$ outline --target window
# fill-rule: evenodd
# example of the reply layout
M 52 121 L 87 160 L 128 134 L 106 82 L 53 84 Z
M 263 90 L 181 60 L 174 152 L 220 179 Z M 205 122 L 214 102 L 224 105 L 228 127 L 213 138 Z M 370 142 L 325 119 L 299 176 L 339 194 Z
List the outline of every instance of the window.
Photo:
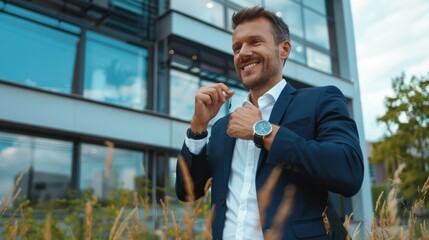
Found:
M 333 72 L 332 66 L 335 62 L 331 56 L 331 41 L 329 33 L 330 30 L 328 22 L 332 21 L 327 14 L 325 0 L 305 0 L 301 1 L 291 0 L 266 0 L 265 3 L 267 8 L 274 12 L 285 20 L 289 27 L 291 38 L 292 51 L 290 55 L 291 60 L 308 65 L 310 67 L 329 73 Z
M 276 13 L 278 17 L 282 17 L 289 27 L 290 33 L 299 37 L 303 38 L 304 36 L 303 30 L 302 15 L 302 11 L 301 6 L 297 3 L 291 0 L 269 0 L 271 1 L 266 1 L 266 5 L 268 9 Z
M 199 78 L 188 73 L 175 70 L 170 70 L 170 115 L 185 120 L 191 120 L 194 112 L 194 107 L 195 95 L 199 87 Z
M 307 62 L 308 66 L 312 67 L 319 70 L 330 73 L 332 72 L 332 69 L 330 56 L 312 48 L 307 48 Z
M 317 11 L 324 15 L 326 15 L 326 4 L 325 0 L 303 0 L 304 5 Z
M 5 199 L 8 190 L 15 182 L 17 178 L 26 166 L 29 167 L 18 187 L 22 189 L 21 195 L 27 196 L 32 204 L 36 204 L 40 201 L 44 201 L 56 198 L 66 198 L 70 189 L 71 181 L 72 151 L 73 147 L 71 142 L 57 140 L 3 132 L 0 132 L 0 199 Z
M 291 47 L 292 46 L 291 52 L 289 56 L 289 58 L 298 62 L 306 64 L 306 46 L 297 40 L 292 39 Z
M 71 93 L 74 66 L 78 37 L 74 35 L 12 16 L 6 14 L 0 13 L 0 43 L 0 79 L 29 86 L 62 93 Z
M 88 32 L 88 40 L 86 48 L 84 94 L 85 97 L 99 101 L 110 103 L 135 109 L 142 110 L 146 108 L 147 98 L 147 61 L 148 54 L 146 49 L 142 48 L 112 39 L 95 33 Z
M 315 44 L 318 46 L 328 50 L 330 49 L 329 42 L 329 36 L 328 31 L 327 20 L 325 17 L 318 14 L 308 9 L 304 9 L 305 34 L 305 36 L 306 40 Z
M 178 0 L 171 0 L 171 8 L 182 12 L 186 14 L 219 27 L 224 28 L 224 9 L 223 5 L 215 1 L 209 0 L 196 0 L 192 1 L 186 0 L 188 1 Z
M 91 191 L 102 199 L 106 199 L 114 191 L 120 189 L 125 189 L 131 191 L 143 191 L 143 185 L 147 176 L 143 163 L 143 153 L 141 152 L 123 149 L 89 144 L 82 144 L 80 156 L 81 157 L 80 170 L 80 189 L 84 191 Z M 109 171 L 109 165 L 111 166 Z
M 228 1 L 236 4 L 242 7 L 246 7 L 261 6 L 262 4 L 262 0 L 230 0 Z
M 235 12 L 237 12 L 237 10 L 231 8 L 227 8 L 227 25 L 226 30 L 231 31 L 233 31 L 233 28 L 232 17 Z

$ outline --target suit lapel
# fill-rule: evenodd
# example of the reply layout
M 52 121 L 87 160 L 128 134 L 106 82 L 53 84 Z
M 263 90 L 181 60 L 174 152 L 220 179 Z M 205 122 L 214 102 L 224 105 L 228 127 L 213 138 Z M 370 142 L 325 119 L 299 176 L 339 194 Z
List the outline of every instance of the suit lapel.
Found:
M 225 186 L 227 187 L 228 185 L 229 177 L 231 169 L 231 164 L 233 155 L 234 147 L 235 149 L 236 138 L 233 138 L 225 134 L 224 141 L 220 146 L 224 146 L 224 151 L 223 155 L 224 161 L 224 176 Z M 228 121 L 226 122 L 225 133 L 227 130 L 227 125 L 228 127 L 229 118 Z
M 287 108 L 294 96 L 296 89 L 289 83 L 286 84 L 286 85 L 279 96 L 273 107 L 270 117 L 269 122 L 276 125 L 280 125 L 280 123 L 284 116 Z M 262 148 L 261 151 L 258 162 L 258 169 L 267 156 L 268 151 L 264 148 Z

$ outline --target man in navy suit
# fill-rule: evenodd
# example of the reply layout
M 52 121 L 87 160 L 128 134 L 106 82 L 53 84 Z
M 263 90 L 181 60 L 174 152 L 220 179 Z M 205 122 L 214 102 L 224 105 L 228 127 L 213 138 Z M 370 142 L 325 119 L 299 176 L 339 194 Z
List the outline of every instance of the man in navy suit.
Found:
M 183 161 L 193 181 L 195 198 L 199 198 L 205 194 L 204 188 L 208 180 L 212 177 L 212 206 L 214 210 L 212 233 L 214 239 L 262 239 L 275 231 L 280 233 L 281 239 L 328 239 L 322 216 L 327 205 L 328 191 L 338 193 L 349 198 L 359 191 L 363 180 L 363 162 L 356 125 L 349 115 L 345 98 L 338 88 L 332 86 L 301 89 L 296 89 L 282 78 L 282 68 L 290 53 L 291 47 L 288 28 L 281 18 L 261 7 L 240 9 L 232 18 L 234 27 L 232 46 L 236 71 L 243 84 L 250 91 L 244 103 L 232 113 L 220 119 L 212 126 L 210 137 L 207 142 L 207 129 L 209 121 L 217 114 L 219 110 L 235 93 L 225 85 L 220 83 L 198 89 L 195 98 L 195 112 L 186 136 L 179 161 Z M 187 196 L 184 173 L 178 161 L 177 170 L 176 192 L 179 199 L 183 201 L 190 200 Z M 273 181 L 270 176 L 273 172 L 276 176 Z M 283 219 L 275 218 L 284 213 Z

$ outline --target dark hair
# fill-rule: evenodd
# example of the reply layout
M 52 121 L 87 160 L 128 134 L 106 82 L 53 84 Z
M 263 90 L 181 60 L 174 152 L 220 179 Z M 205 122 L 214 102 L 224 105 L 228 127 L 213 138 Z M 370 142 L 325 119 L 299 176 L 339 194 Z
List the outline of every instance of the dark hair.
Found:
M 233 30 L 239 25 L 247 21 L 253 20 L 259 18 L 265 18 L 270 21 L 272 26 L 274 38 L 275 38 L 276 44 L 278 44 L 286 40 L 290 41 L 289 30 L 288 26 L 281 17 L 279 17 L 274 13 L 262 7 L 256 6 L 258 7 L 244 8 L 233 14 L 232 18 L 232 22 Z

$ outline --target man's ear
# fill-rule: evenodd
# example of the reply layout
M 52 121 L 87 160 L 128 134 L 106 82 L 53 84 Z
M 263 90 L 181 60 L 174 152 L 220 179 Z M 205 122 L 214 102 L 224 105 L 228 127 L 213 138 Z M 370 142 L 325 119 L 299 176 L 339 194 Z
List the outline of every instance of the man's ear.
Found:
M 286 40 L 284 41 L 283 42 L 279 44 L 280 58 L 285 61 L 288 57 L 291 51 L 291 46 L 290 41 Z

